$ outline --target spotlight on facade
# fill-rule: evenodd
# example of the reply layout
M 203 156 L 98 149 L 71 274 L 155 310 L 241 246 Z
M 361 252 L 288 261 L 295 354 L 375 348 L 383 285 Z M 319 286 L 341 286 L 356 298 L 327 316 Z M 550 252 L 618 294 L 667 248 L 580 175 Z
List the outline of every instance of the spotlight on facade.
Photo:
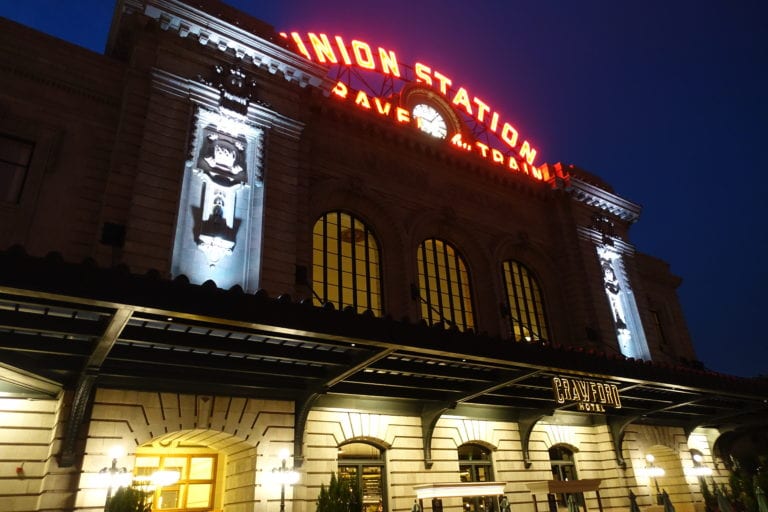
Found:
M 109 512 L 110 501 L 111 501 L 113 489 L 118 489 L 125 486 L 130 485 L 132 476 L 125 467 L 117 467 L 118 459 L 126 454 L 121 446 L 113 446 L 108 452 L 111 459 L 111 466 L 102 468 L 99 472 L 103 484 L 107 489 L 107 493 L 104 508 L 105 512 Z
M 280 498 L 280 512 L 285 512 L 285 485 L 293 485 L 297 483 L 299 479 L 299 473 L 294 470 L 293 467 L 288 467 L 288 459 L 290 455 L 287 449 L 280 450 L 279 456 L 281 460 L 281 467 L 272 469 L 273 482 L 280 484 L 281 491 Z

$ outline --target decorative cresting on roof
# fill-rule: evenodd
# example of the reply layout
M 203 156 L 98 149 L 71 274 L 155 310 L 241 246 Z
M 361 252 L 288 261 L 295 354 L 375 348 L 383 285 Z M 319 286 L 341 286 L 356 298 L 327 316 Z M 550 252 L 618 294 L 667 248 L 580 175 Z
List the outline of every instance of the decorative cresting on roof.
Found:
M 151 18 L 157 20 L 161 29 L 177 31 L 180 37 L 196 37 L 201 45 L 212 45 L 224 52 L 232 50 L 237 58 L 252 61 L 255 66 L 263 68 L 274 74 L 280 71 L 288 82 L 296 82 L 302 87 L 309 85 L 320 88 L 329 93 L 334 84 L 326 78 L 326 70 L 285 48 L 266 39 L 269 35 L 258 36 L 204 11 L 174 0 L 146 0 L 140 3 L 130 0 L 124 4 L 124 11 L 138 11 Z
M 571 175 L 564 188 L 576 200 L 609 213 L 623 220 L 634 222 L 638 220 L 641 212 L 641 206 L 603 189 Z

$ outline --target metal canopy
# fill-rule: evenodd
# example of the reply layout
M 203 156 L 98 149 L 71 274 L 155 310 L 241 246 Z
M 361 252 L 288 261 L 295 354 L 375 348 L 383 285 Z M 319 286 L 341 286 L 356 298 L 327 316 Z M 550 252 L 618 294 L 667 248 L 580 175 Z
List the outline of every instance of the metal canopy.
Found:
M 308 396 L 338 397 L 361 396 L 391 400 L 439 412 L 462 406 L 462 412 L 475 406 L 523 422 L 559 411 L 574 411 L 575 403 L 555 404 L 551 379 L 561 375 L 603 380 L 617 385 L 623 407 L 605 413 L 614 426 L 631 422 L 680 426 L 689 431 L 698 426 L 730 428 L 753 421 L 768 422 L 768 393 L 765 379 L 742 379 L 685 367 L 673 367 L 543 344 L 523 344 L 501 339 L 317 307 L 259 293 L 251 295 L 238 290 L 222 291 L 210 283 L 192 286 L 183 278 L 167 281 L 154 274 L 142 276 L 130 274 L 125 268 L 101 269 L 91 264 L 67 264 L 54 255 L 40 260 L 15 249 L 0 254 L 0 367 L 27 377 L 22 387 L 0 371 L 5 396 L 52 396 L 57 387 L 74 389 L 86 374 L 99 386 L 127 389 L 280 398 L 306 405 Z

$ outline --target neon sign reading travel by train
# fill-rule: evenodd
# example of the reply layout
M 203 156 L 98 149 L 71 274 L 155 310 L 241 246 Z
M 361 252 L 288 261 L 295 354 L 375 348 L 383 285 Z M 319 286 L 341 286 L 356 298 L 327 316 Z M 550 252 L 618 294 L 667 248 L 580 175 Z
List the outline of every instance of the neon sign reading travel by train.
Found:
M 437 92 L 451 105 L 485 127 L 486 131 L 495 135 L 501 143 L 501 149 L 477 140 L 470 140 L 460 133 L 449 134 L 448 139 L 453 146 L 468 152 L 472 152 L 489 161 L 515 172 L 522 172 L 538 180 L 549 180 L 549 173 L 544 169 L 538 169 L 534 164 L 538 152 L 530 142 L 520 137 L 517 129 L 486 101 L 471 93 L 466 87 L 455 85 L 452 79 L 439 71 L 421 62 L 416 62 L 413 67 L 401 65 L 394 51 L 372 46 L 364 41 L 352 40 L 349 44 L 341 37 L 309 32 L 305 36 L 295 31 L 282 36 L 293 42 L 297 51 L 307 59 L 328 66 L 346 66 L 377 72 L 389 78 L 419 83 Z M 396 123 L 411 124 L 413 120 L 409 110 L 393 103 L 386 98 L 360 90 L 353 90 L 346 82 L 338 81 L 331 92 L 334 97 L 351 102 L 359 108 L 393 119 Z M 413 77 L 408 76 L 411 69 Z

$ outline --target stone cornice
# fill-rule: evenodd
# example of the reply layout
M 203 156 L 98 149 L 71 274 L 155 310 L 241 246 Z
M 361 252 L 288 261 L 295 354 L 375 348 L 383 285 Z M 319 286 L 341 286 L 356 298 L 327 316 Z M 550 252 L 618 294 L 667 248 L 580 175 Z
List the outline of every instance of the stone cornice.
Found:
M 333 82 L 326 77 L 326 69 L 305 59 L 292 51 L 257 35 L 217 18 L 213 15 L 175 0 L 147 0 L 140 2 L 128 0 L 123 4 L 124 12 L 140 12 L 144 15 L 157 21 L 161 29 L 176 31 L 180 37 L 196 37 L 201 45 L 211 45 L 223 52 L 232 51 L 236 57 L 249 60 L 256 66 L 266 69 L 272 74 L 279 72 L 290 82 L 296 82 L 302 87 L 309 85 L 320 88 L 327 93 L 333 86 Z
M 564 189 L 576 200 L 611 214 L 623 220 L 630 222 L 634 222 L 638 220 L 641 210 L 641 206 L 596 186 L 588 183 L 574 176 L 570 176 L 564 185 Z

